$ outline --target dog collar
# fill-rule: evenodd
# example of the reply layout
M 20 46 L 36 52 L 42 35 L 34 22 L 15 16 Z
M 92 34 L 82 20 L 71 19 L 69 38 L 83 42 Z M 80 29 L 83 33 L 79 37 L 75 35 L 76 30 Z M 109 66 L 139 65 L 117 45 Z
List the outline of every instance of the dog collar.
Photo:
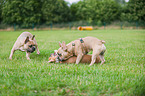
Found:
M 83 43 L 84 43 L 83 39 L 81 38 L 80 37 L 80 42 Z
M 75 43 L 72 43 L 72 46 L 75 46 Z

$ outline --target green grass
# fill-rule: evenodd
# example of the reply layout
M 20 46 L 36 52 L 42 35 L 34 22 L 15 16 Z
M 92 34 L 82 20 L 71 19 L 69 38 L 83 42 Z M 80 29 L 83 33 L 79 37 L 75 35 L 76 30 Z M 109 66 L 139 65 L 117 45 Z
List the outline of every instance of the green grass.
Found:
M 13 61 L 8 59 L 10 54 L 11 49 L 18 36 L 20 35 L 22 31 L 10 32 L 0 32 L 0 96 L 6 95 L 13 96 L 19 96 L 17 95 L 26 96 L 28 95 L 31 96 L 37 95 L 38 96 L 43 95 L 52 96 L 63 95 L 61 96 L 76 95 L 99 96 L 141 96 L 145 95 L 145 30 L 96 30 L 92 31 L 62 30 L 48 31 L 31 31 L 31 33 L 36 35 L 36 39 L 39 46 L 38 46 L 41 53 L 40 55 L 37 55 L 36 52 L 32 53 L 30 57 L 31 59 L 30 61 L 26 60 L 25 52 L 16 51 L 13 57 Z M 106 61 L 104 65 L 96 64 L 90 67 L 86 64 L 78 64 L 80 65 L 72 64 L 49 64 L 47 63 L 49 55 L 55 50 L 59 48 L 58 41 L 64 41 L 67 43 L 78 38 L 85 37 L 87 36 L 93 36 L 106 41 L 105 45 L 107 49 L 105 56 Z

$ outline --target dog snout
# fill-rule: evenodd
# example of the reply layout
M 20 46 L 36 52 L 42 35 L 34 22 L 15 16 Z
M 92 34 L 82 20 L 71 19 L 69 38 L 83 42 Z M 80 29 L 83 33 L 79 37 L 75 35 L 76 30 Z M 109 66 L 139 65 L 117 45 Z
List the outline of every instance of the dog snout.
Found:
M 27 49 L 27 52 L 33 53 L 34 52 L 36 48 L 34 47 Z
M 34 52 L 36 48 L 34 47 L 32 49 Z
M 60 61 L 62 61 L 62 60 L 58 55 L 57 59 Z

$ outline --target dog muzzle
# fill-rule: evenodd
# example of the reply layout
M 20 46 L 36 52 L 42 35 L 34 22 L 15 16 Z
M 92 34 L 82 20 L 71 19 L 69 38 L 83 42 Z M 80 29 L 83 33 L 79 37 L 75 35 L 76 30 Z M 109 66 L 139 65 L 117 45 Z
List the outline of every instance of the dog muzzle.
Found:
M 62 58 L 61 60 L 59 56 L 55 59 L 58 61 L 62 61 Z
M 27 52 L 33 53 L 34 52 L 36 48 L 34 47 L 30 48 L 32 49 L 27 49 Z

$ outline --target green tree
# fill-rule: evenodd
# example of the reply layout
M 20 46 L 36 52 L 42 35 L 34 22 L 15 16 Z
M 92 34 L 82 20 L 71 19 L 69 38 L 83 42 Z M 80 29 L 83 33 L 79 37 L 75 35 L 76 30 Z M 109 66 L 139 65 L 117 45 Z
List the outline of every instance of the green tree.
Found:
M 0 0 L 0 24 L 2 21 L 2 8 L 4 4 L 4 1 L 6 0 Z
M 71 16 L 71 20 L 74 21 L 84 20 L 85 18 L 85 16 L 83 14 L 82 8 L 86 7 L 85 6 L 84 2 L 82 1 L 77 2 L 79 3 L 73 3 L 70 7 Z
M 20 24 L 26 24 L 35 23 L 39 23 L 41 19 L 41 12 L 40 14 L 41 10 L 40 11 L 41 7 L 41 2 L 38 0 L 7 0 L 4 5 L 2 11 L 3 22 L 9 24 L 15 24 L 13 23 Z
M 40 23 L 41 21 L 42 14 L 41 11 L 42 4 L 41 0 L 23 0 L 25 1 L 24 3 L 24 7 L 23 11 L 22 9 L 23 13 L 22 15 L 24 16 L 24 22 L 25 24 L 29 23 L 33 24 L 31 23 Z
M 118 4 L 113 0 L 86 0 L 79 2 L 75 5 L 72 6 L 72 7 L 76 6 L 74 7 L 76 8 L 74 13 L 76 12 L 75 16 L 78 18 L 80 18 L 82 20 L 86 20 L 91 22 L 94 21 L 109 22 L 116 20 L 118 20 L 120 16 L 120 5 Z M 72 10 L 71 12 L 73 12 Z M 78 17 L 79 16 L 81 17 Z
M 100 21 L 107 22 L 116 21 L 114 20 L 119 20 L 120 18 L 120 8 L 119 4 L 116 3 L 116 2 L 109 0 L 105 0 L 101 2 L 100 1 L 98 6 L 99 6 L 98 10 L 96 10 L 96 19 L 100 19 Z
M 48 23 L 49 24 L 51 22 L 57 23 L 60 22 L 65 22 L 70 20 L 69 16 L 70 18 L 70 10 L 67 4 L 64 0 L 43 0 L 42 9 L 41 8 L 42 14 L 42 19 L 44 23 Z
M 134 21 L 145 21 L 145 0 L 129 0 L 129 1 L 123 14 L 125 15 L 122 15 L 126 17 L 121 17 L 125 19 L 125 20 Z
M 122 5 L 126 4 L 125 0 L 114 0 L 115 2 L 119 4 L 124 4 Z

